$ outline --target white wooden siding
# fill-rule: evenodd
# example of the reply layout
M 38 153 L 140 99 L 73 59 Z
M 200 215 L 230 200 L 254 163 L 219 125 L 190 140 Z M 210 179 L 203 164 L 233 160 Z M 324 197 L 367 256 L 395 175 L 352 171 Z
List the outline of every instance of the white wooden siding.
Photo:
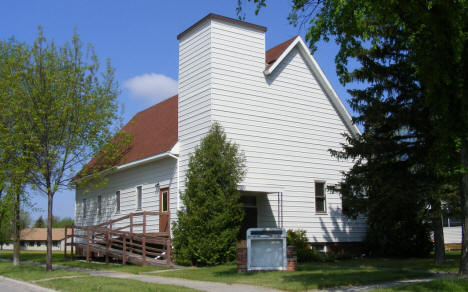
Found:
M 211 57 L 212 53 L 211 48 L 211 36 L 212 32 L 210 19 L 181 38 L 179 44 L 179 80 L 178 84 L 179 88 L 178 121 L 179 151 L 180 187 L 182 192 L 185 188 L 185 174 L 190 156 L 202 138 L 208 131 L 211 124 Z
M 106 177 L 108 180 L 105 186 L 96 189 L 92 189 L 86 192 L 82 189 L 78 189 L 76 193 L 75 206 L 75 224 L 79 226 L 94 225 L 110 220 L 115 219 L 133 212 L 146 211 L 159 211 L 159 193 L 157 192 L 156 185 L 159 181 L 160 189 L 169 187 L 170 195 L 170 201 L 171 223 L 176 220 L 177 198 L 177 161 L 173 158 L 165 158 L 156 161 L 117 172 Z M 147 219 L 147 232 L 159 232 L 159 220 L 158 216 L 149 216 Z M 137 210 L 137 187 L 142 185 L 142 210 Z M 115 193 L 120 190 L 120 212 L 116 212 L 116 200 Z M 99 194 L 102 196 L 102 206 L 101 215 L 98 214 L 97 203 Z M 87 214 L 83 214 L 83 199 L 87 200 Z M 117 227 L 127 225 L 128 221 L 116 226 Z M 141 227 L 139 227 L 134 229 L 137 233 Z
M 337 184 L 341 178 L 341 171 L 345 171 L 352 166 L 352 162 L 339 162 L 330 156 L 328 149 L 338 149 L 345 140 L 341 134 L 348 131 L 298 50 L 294 49 L 272 74 L 266 77 L 263 73 L 265 67 L 264 58 L 264 34 L 254 30 L 244 29 L 242 34 L 238 33 L 239 28 L 233 25 L 214 20 L 212 38 L 212 60 L 211 107 L 212 119 L 221 123 L 229 137 L 240 145 L 247 157 L 247 175 L 243 184 L 247 186 L 266 186 L 283 190 L 283 219 L 285 228 L 305 229 L 311 242 L 346 241 L 361 241 L 366 231 L 365 220 L 352 221 L 341 215 L 341 199 L 339 195 L 327 191 L 327 214 L 315 214 L 314 180 L 324 180 L 329 185 Z M 270 194 L 258 197 L 258 222 L 260 226 L 270 227 L 277 225 L 277 194 Z

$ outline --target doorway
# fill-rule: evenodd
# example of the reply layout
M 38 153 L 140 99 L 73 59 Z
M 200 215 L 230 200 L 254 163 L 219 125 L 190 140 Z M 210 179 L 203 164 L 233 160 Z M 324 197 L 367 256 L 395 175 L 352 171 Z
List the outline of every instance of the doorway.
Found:
M 251 228 L 255 228 L 258 227 L 257 217 L 258 215 L 257 204 L 257 200 L 256 196 L 252 195 L 245 195 L 241 196 L 241 202 L 243 206 L 244 214 L 244 218 L 241 227 L 239 239 L 241 240 L 245 240 L 246 238 L 246 233 L 247 229 Z
M 160 190 L 159 205 L 159 213 L 160 211 L 159 220 L 159 232 L 169 232 L 170 217 L 169 206 L 169 188 L 165 188 Z

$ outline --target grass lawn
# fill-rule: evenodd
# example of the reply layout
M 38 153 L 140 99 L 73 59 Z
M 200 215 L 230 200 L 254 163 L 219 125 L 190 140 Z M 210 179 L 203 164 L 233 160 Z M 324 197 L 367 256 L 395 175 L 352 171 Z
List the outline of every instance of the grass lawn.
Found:
M 359 260 L 340 261 L 336 263 L 336 265 L 345 266 L 355 266 L 357 262 L 362 267 L 387 268 L 391 268 L 409 270 L 416 270 L 434 272 L 443 272 L 458 273 L 458 271 L 460 260 L 460 251 L 452 251 L 450 252 L 446 252 L 446 264 L 435 264 L 433 257 L 423 258 L 408 258 L 398 259 L 376 258 L 371 258 Z
M 94 263 L 90 263 L 80 260 L 71 260 L 68 256 L 65 260 L 62 252 L 53 252 L 53 264 L 71 267 L 80 268 L 111 271 L 138 274 L 143 272 L 147 272 L 167 269 L 167 267 L 161 266 L 145 266 L 145 267 L 134 265 L 129 264 L 125 265 L 116 264 Z M 25 261 L 29 261 L 41 263 L 45 264 L 45 251 L 21 251 L 20 256 L 20 260 Z M 12 260 L 12 251 L 0 251 L 0 259 L 5 259 Z
M 149 292 L 158 291 L 162 292 L 191 291 L 200 291 L 179 286 L 148 283 L 135 280 L 88 276 L 88 277 L 61 279 L 52 280 L 35 283 L 41 286 L 62 291 L 79 292 L 91 291 L 110 292 L 121 292 L 136 291 Z
M 408 285 L 391 288 L 385 289 L 378 289 L 372 291 L 379 292 L 392 292 L 396 291 L 405 292 L 415 292 L 432 291 L 463 292 L 468 291 L 468 279 L 459 279 L 449 278 L 447 279 L 438 279 L 430 282 L 418 284 Z
M 340 286 L 356 285 L 379 282 L 422 277 L 428 277 L 427 273 L 410 272 L 401 270 L 395 271 L 381 270 L 374 268 L 364 268 L 338 267 L 330 266 L 326 268 L 315 269 L 303 268 L 295 272 L 259 272 L 238 274 L 234 264 L 211 267 L 194 268 L 158 273 L 157 276 L 162 276 L 182 278 L 186 279 L 208 281 L 230 283 L 238 283 L 263 286 L 290 291 L 298 291 L 312 289 L 317 289 Z
M 31 281 L 35 280 L 46 279 L 55 277 L 70 276 L 80 276 L 85 274 L 78 273 L 69 271 L 60 270 L 56 270 L 49 273 L 45 272 L 45 268 L 32 265 L 23 265 L 15 266 L 11 263 L 5 262 L 0 262 L 0 275 L 7 277 L 25 281 Z
M 158 276 L 174 277 L 188 279 L 230 283 L 237 283 L 257 285 L 292 291 L 354 285 L 360 285 L 406 279 L 420 278 L 432 276 L 424 272 L 457 272 L 459 262 L 460 252 L 447 253 L 447 263 L 442 265 L 433 264 L 433 258 L 387 259 L 382 258 L 376 259 L 358 259 L 321 263 L 309 263 L 299 264 L 298 271 L 293 273 L 281 272 L 268 272 L 237 274 L 235 264 L 212 267 L 194 268 L 158 273 Z

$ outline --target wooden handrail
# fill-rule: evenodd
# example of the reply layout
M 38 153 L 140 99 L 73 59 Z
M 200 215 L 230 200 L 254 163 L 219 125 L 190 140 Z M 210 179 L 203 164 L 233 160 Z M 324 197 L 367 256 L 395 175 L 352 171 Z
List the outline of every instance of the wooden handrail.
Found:
M 106 264 L 109 262 L 109 256 L 114 255 L 115 249 L 123 251 L 121 255 L 123 265 L 128 261 L 129 253 L 141 256 L 141 264 L 145 265 L 147 261 L 147 256 L 157 256 L 166 251 L 167 264 L 171 266 L 171 240 L 169 232 L 152 232 L 148 233 L 147 222 L 148 224 L 147 216 L 158 215 L 170 216 L 169 212 L 153 212 L 145 211 L 141 212 L 131 213 L 124 216 L 95 225 L 87 226 L 76 226 L 74 225 L 65 227 L 65 242 L 64 255 L 66 258 L 67 252 L 67 246 L 71 245 L 71 256 L 74 257 L 75 238 L 79 238 L 83 240 L 80 244 L 86 248 L 86 260 L 91 261 L 91 249 L 93 249 L 93 253 L 98 252 L 105 255 Z M 115 223 L 128 219 L 130 224 L 128 225 L 115 228 Z M 141 233 L 135 233 L 134 227 L 142 225 Z M 135 223 L 134 222 L 139 215 L 143 217 Z M 67 231 L 71 228 L 71 234 Z M 71 243 L 67 242 L 70 237 Z M 127 227 L 129 231 L 124 231 Z

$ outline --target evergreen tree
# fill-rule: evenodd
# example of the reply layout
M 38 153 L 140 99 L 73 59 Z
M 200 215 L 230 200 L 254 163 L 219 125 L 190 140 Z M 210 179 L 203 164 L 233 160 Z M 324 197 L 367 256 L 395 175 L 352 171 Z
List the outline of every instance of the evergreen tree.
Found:
M 442 225 L 440 224 L 441 202 L 449 199 L 443 187 L 452 184 L 453 177 L 458 176 L 461 194 L 458 198 L 458 205 L 464 205 L 464 239 L 460 274 L 468 274 L 468 130 L 468 100 L 466 92 L 468 27 L 467 20 L 468 7 L 466 1 L 383 1 L 293 0 L 289 20 L 295 25 L 304 25 L 307 31 L 306 40 L 313 52 L 318 41 L 334 39 L 340 48 L 336 56 L 337 72 L 342 83 L 363 82 L 366 89 L 351 91 L 353 98 L 351 106 L 359 114 L 355 122 L 363 124 L 364 132 L 362 137 L 348 137 L 351 146 L 343 152 L 333 152 L 337 157 L 354 158 L 357 162 L 342 185 L 343 200 L 356 211 L 371 212 L 371 199 L 375 204 L 385 199 L 392 207 L 392 196 L 403 205 L 392 211 L 385 204 L 380 206 L 383 212 L 388 209 L 388 215 L 401 215 L 399 222 L 403 223 L 412 218 L 411 211 L 405 213 L 406 207 L 419 206 L 418 225 L 430 219 L 435 233 L 436 253 L 436 262 L 444 262 Z M 380 224 L 380 217 L 367 214 L 370 230 L 374 224 Z M 248 0 L 256 4 L 256 13 L 267 4 L 267 0 Z M 427 216 L 423 214 L 424 200 L 429 207 Z M 239 0 L 238 14 L 242 17 L 242 1 Z M 399 196 L 405 193 L 415 201 Z M 421 187 L 414 190 L 412 182 Z M 409 224 L 408 231 L 414 226 Z
M 243 216 L 243 210 L 240 201 L 240 194 L 237 188 L 245 173 L 245 157 L 239 150 L 238 145 L 229 142 L 221 126 L 215 123 L 196 149 L 189 162 L 186 177 L 186 190 L 180 195 L 185 207 L 178 214 L 178 221 L 173 225 L 174 245 L 177 262 L 182 264 L 205 265 L 215 265 L 231 260 L 235 257 L 235 246 Z
M 42 228 L 46 227 L 44 220 L 41 214 L 40 216 L 35 222 L 33 226 L 35 228 Z

